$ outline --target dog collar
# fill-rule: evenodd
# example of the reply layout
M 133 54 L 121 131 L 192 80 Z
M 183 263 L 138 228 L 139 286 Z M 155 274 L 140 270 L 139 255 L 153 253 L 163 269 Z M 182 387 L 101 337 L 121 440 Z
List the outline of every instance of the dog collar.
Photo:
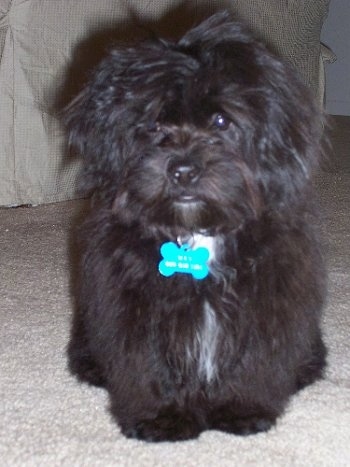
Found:
M 191 248 L 189 243 L 182 244 L 181 239 L 178 239 L 178 244 L 171 242 L 166 242 L 161 245 L 160 252 L 163 259 L 159 262 L 158 269 L 161 274 L 166 277 L 169 277 L 176 273 L 185 274 L 190 274 L 194 278 L 199 280 L 205 278 L 209 273 L 208 262 L 210 254 L 208 248 L 201 246 L 197 248 Z

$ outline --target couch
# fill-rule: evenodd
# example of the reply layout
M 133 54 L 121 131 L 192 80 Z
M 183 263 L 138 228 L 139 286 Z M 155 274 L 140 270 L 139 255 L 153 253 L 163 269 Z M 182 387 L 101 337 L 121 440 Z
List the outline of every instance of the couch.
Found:
M 320 39 L 320 32 L 328 10 L 329 0 L 211 0 L 205 1 L 153 0 L 149 1 L 139 0 L 0 0 L 0 205 L 5 206 L 31 205 L 61 201 L 79 196 L 76 190 L 76 177 L 81 162 L 68 157 L 64 133 L 58 117 L 59 109 L 79 88 L 84 81 L 89 68 L 98 60 L 109 41 L 142 35 L 147 28 L 160 33 L 175 36 L 204 16 L 224 7 L 233 11 L 238 18 L 247 22 L 251 29 L 274 50 L 292 63 L 321 102 L 323 94 L 323 69 Z M 142 23 L 146 28 L 137 27 L 136 23 Z

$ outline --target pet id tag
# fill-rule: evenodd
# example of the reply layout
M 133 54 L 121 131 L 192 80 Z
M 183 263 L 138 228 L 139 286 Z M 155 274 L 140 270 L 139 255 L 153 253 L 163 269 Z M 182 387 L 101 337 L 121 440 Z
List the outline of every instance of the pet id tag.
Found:
M 172 242 L 166 242 L 161 246 L 160 251 L 163 258 L 159 263 L 158 267 L 159 271 L 163 276 L 168 277 L 172 276 L 174 273 L 191 274 L 196 279 L 204 279 L 209 273 L 209 269 L 207 265 L 207 262 L 209 258 L 209 250 L 203 246 L 196 249 L 191 249 L 187 243 L 180 246 Z

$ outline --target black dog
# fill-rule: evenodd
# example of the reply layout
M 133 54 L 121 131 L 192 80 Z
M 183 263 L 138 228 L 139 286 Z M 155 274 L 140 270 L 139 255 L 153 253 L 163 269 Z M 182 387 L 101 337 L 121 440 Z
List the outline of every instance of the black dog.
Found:
M 82 179 L 85 187 L 95 193 L 92 210 L 81 231 L 83 249 L 77 309 L 69 348 L 70 368 L 81 380 L 108 388 L 112 412 L 125 436 L 155 441 L 195 438 L 202 430 L 213 429 L 244 435 L 268 430 L 283 411 L 291 395 L 322 376 L 326 353 L 320 332 L 320 315 L 325 293 L 325 275 L 318 241 L 312 225 L 313 209 L 310 175 L 319 158 L 322 127 L 316 106 L 296 74 L 224 13 L 218 13 L 187 33 L 180 41 L 150 40 L 134 46 L 114 49 L 93 74 L 91 81 L 68 108 L 66 120 L 72 145 L 84 156 L 85 164 Z

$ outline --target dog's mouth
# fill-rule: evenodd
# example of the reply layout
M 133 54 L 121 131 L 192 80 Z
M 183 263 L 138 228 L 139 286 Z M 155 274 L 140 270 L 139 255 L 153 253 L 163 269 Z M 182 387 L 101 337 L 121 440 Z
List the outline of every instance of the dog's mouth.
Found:
M 212 211 L 204 200 L 196 195 L 192 194 L 183 194 L 178 196 L 172 201 L 173 205 L 173 212 L 176 225 L 183 227 L 190 231 L 202 229 L 205 229 L 212 226 Z
M 193 195 L 188 195 L 182 195 L 176 198 L 174 202 L 176 204 L 191 204 L 195 203 L 196 204 L 200 202 L 199 198 Z

